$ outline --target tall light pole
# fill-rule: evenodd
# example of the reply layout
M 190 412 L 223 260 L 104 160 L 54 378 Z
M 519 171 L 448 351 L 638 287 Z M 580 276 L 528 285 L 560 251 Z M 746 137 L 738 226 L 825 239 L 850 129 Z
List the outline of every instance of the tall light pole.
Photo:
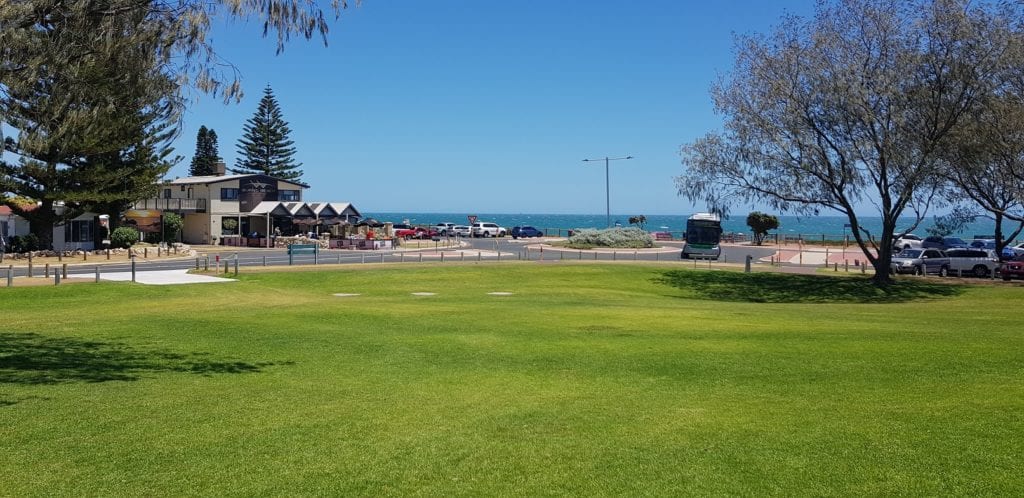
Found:
M 611 228 L 610 211 L 610 201 L 609 162 L 615 160 L 624 160 L 633 159 L 633 156 L 626 155 L 628 156 L 610 158 L 610 157 L 591 159 L 583 159 L 583 162 L 591 162 L 603 160 L 606 166 L 606 205 L 607 227 Z

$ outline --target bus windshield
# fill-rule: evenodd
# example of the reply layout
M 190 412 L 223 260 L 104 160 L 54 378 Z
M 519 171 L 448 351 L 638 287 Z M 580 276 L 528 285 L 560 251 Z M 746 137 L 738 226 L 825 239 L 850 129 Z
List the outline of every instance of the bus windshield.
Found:
M 693 221 L 689 221 L 686 234 L 686 241 L 695 244 L 719 244 L 722 230 L 717 223 L 710 223 L 706 224 Z

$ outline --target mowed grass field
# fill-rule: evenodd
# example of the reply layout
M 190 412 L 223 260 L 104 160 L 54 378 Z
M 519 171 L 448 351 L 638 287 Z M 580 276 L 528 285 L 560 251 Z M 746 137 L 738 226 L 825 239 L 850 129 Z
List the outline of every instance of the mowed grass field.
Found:
M 515 496 L 562 495 L 1024 495 L 1024 333 L 1020 285 L 957 285 L 907 277 L 884 293 L 856 277 L 794 276 L 680 269 L 669 265 L 512 263 L 496 265 L 407 266 L 310 272 L 243 274 L 238 283 L 159 287 L 112 283 L 0 290 L 0 496 L 346 495 Z

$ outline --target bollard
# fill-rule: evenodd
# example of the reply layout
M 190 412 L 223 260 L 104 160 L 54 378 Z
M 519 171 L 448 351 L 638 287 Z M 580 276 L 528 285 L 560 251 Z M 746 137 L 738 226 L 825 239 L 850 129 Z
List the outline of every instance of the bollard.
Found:
M 195 260 L 195 270 L 198 271 L 200 266 L 199 263 L 200 259 L 197 257 Z
M 560 251 L 559 252 L 559 259 L 560 261 L 564 260 L 564 252 Z
M 215 274 L 219 274 L 220 268 L 219 262 L 220 264 L 219 258 L 215 260 L 215 268 L 214 272 Z
M 136 263 L 134 257 L 132 257 L 131 260 L 131 280 L 133 283 L 136 282 Z
M 501 262 L 501 254 L 500 249 L 497 253 L 497 261 Z
M 848 260 L 844 260 L 844 271 L 848 273 L 849 271 L 849 262 Z
M 864 274 L 866 273 L 866 265 L 862 264 L 861 267 L 861 273 Z
M 144 259 L 148 259 L 148 247 L 144 247 Z
M 404 263 L 405 262 L 405 258 L 404 254 L 406 254 L 403 252 L 401 253 L 400 254 L 400 263 Z
M 578 260 L 582 260 L 582 250 L 578 250 Z
M 106 259 L 109 260 L 110 260 L 110 250 L 108 247 L 106 250 Z
M 634 260 L 635 262 L 638 258 L 638 251 L 634 251 Z
M 337 255 L 337 264 L 341 265 L 341 255 L 339 252 Z
M 86 261 L 87 261 L 88 253 L 88 251 L 83 251 L 83 262 Z
M 365 256 L 365 252 L 364 254 L 361 254 L 361 263 L 365 264 L 366 260 Z
M 264 254 L 264 256 L 262 256 L 262 266 L 267 266 L 267 258 Z
M 209 255 L 205 256 L 204 271 L 209 271 Z
M 318 255 L 319 251 L 318 250 L 314 250 L 313 254 L 314 256 L 314 265 L 317 265 L 318 263 Z
M 751 271 L 752 256 L 751 255 L 747 255 L 745 259 L 745 263 L 744 272 L 746 273 L 750 273 Z
M 158 258 L 161 257 L 161 248 L 159 245 L 157 248 L 157 256 Z
M 838 263 L 836 263 L 838 262 L 834 263 L 834 272 L 838 272 Z
M 444 252 L 441 252 L 440 255 L 440 262 L 444 263 Z
M 418 262 L 420 262 L 421 263 L 423 259 L 423 254 L 424 253 L 420 252 L 418 254 Z
M 95 267 L 95 282 L 98 283 L 100 282 L 100 267 L 101 266 L 97 265 Z
M 237 258 L 234 261 L 234 276 L 236 276 L 237 278 L 239 271 L 239 262 Z
M 12 287 L 13 285 L 13 265 L 9 265 L 7 269 L 7 287 Z
M 660 252 L 656 252 L 655 255 L 656 253 L 656 261 L 660 261 Z
M 60 286 L 61 276 L 59 272 L 55 271 L 54 274 L 54 285 L 56 286 Z
M 50 264 L 48 263 L 46 263 L 44 267 L 44 278 L 49 278 L 50 272 L 49 274 L 50 268 Z
M 62 278 L 67 279 L 68 277 L 68 266 L 65 262 L 62 266 Z
M 613 261 L 616 261 L 617 259 L 617 251 L 614 251 L 613 249 Z
M 482 252 L 480 251 L 478 251 L 478 261 L 481 261 L 482 259 Z

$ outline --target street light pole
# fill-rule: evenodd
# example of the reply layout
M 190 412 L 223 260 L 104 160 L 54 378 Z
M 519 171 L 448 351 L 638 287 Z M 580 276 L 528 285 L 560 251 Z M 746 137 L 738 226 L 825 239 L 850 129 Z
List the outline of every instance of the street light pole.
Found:
M 606 167 L 606 205 L 607 227 L 611 228 L 610 211 L 610 195 L 609 166 L 609 162 L 615 160 L 624 160 L 633 159 L 633 156 L 626 155 L 628 156 L 610 158 L 606 156 L 603 158 Z M 583 162 L 592 162 L 601 160 L 602 158 L 588 159 L 583 159 Z

